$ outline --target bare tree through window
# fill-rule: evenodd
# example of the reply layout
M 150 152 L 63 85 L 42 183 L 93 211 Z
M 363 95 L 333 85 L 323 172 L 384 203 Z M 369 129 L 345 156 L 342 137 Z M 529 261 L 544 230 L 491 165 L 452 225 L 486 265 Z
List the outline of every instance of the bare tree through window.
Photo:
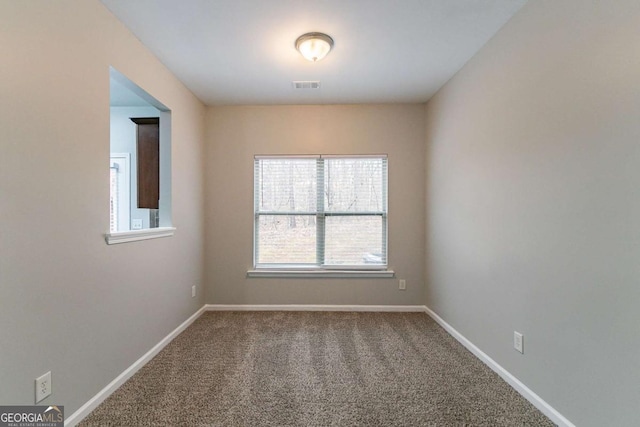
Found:
M 312 156 L 308 157 L 255 157 L 255 262 L 257 266 L 279 265 L 338 266 L 364 266 L 375 267 L 386 266 L 387 194 L 387 156 L 368 156 L 340 157 Z

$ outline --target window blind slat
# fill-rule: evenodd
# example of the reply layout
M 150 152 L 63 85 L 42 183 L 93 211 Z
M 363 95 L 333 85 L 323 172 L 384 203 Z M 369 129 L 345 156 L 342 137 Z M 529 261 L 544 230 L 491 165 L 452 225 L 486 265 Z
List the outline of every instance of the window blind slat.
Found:
M 316 261 L 317 265 L 321 266 L 325 264 L 325 218 L 324 214 L 325 208 L 324 194 L 323 193 L 325 177 L 324 164 L 323 160 L 320 157 L 316 162 L 316 198 L 317 208 L 316 251 Z

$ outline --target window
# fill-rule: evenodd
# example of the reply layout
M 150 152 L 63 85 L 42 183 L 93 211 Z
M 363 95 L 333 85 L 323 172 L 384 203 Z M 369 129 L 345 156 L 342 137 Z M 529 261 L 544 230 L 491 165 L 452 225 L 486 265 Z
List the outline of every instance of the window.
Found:
M 385 270 L 387 265 L 387 156 L 278 156 L 257 156 L 254 161 L 254 263 L 256 268 L 305 269 L 330 269 Z
M 130 155 L 127 153 L 112 153 L 110 159 L 110 232 L 115 232 L 128 230 L 129 216 L 130 211 L 129 206 L 129 169 Z

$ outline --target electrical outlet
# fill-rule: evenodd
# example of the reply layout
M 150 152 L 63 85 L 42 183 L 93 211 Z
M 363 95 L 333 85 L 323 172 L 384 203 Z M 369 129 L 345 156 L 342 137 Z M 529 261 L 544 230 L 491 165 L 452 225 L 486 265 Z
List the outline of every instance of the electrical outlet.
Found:
M 195 297 L 196 295 L 196 285 L 193 285 L 191 291 L 192 297 Z
M 41 401 L 47 397 L 52 394 L 51 377 L 51 372 L 49 371 L 35 380 L 35 404 Z
M 402 279 L 400 279 L 399 282 L 399 289 L 402 290 L 406 290 L 406 280 Z
M 524 339 L 523 334 L 520 333 L 516 331 L 514 331 L 514 348 L 521 353 L 524 354 Z
M 132 219 L 132 227 L 130 227 L 134 230 L 139 230 L 143 228 L 143 223 L 142 219 Z

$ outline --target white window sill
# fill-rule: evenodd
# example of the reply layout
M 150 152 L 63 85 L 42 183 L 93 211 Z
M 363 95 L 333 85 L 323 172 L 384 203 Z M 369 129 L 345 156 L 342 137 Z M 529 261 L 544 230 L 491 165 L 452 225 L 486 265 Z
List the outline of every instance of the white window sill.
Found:
M 291 269 L 252 269 L 247 272 L 247 277 L 252 278 L 391 278 L 395 276 L 394 271 L 390 270 L 309 270 L 301 269 L 297 270 Z
M 172 227 L 160 227 L 151 229 L 135 230 L 118 232 L 108 233 L 105 236 L 106 243 L 110 245 L 114 244 L 125 243 L 144 240 L 173 236 L 176 228 Z

